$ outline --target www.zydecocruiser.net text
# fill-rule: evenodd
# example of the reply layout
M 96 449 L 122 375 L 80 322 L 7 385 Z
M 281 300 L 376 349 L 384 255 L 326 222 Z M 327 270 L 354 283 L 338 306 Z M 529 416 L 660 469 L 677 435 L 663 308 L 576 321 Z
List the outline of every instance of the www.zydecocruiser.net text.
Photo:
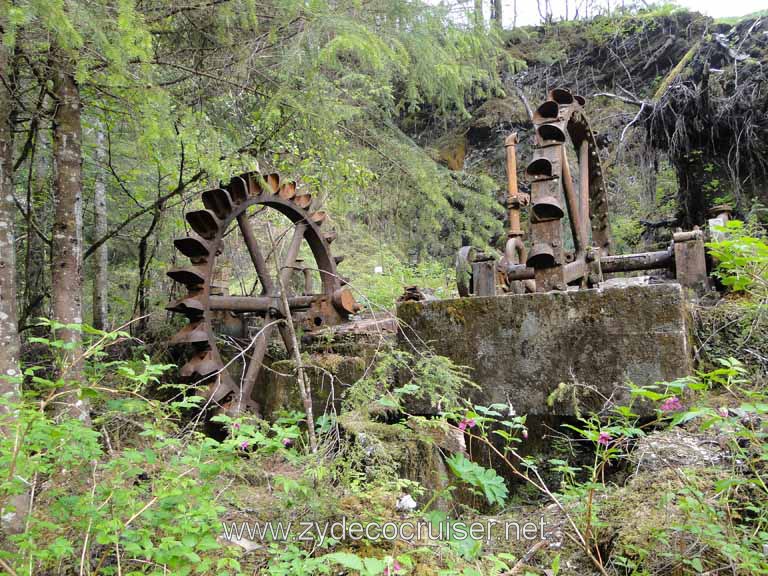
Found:
M 222 523 L 223 538 L 232 541 L 246 539 L 259 542 L 313 542 L 322 544 L 330 539 L 337 541 L 387 541 L 402 540 L 407 541 L 438 540 L 442 541 L 472 539 L 486 542 L 520 540 L 540 541 L 546 538 L 544 518 L 540 517 L 536 522 L 500 521 L 490 520 L 470 522 L 448 520 L 434 523 L 425 521 L 373 522 L 360 522 L 344 518 L 331 522 L 288 522 L 278 521 L 270 522 L 248 521 Z

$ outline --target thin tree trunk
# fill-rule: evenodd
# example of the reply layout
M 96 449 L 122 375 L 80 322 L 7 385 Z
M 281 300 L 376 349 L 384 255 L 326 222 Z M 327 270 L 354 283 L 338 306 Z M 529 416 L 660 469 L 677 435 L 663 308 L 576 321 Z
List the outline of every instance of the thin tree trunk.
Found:
M 480 28 L 484 27 L 483 4 L 483 0 L 474 0 L 474 15 L 475 23 L 476 27 Z
M 513 15 L 512 28 L 515 29 L 517 24 L 518 11 L 517 8 L 517 0 L 513 0 Z
M 13 180 L 12 111 L 13 101 L 9 91 L 13 85 L 11 79 L 11 56 L 5 46 L 0 42 L 0 74 L 6 81 L 0 83 L 0 396 L 4 400 L 0 405 L 0 435 L 16 437 L 16 429 L 13 408 L 6 403 L 17 403 L 20 399 L 20 364 L 19 360 L 20 346 L 17 321 L 15 248 L 14 225 Z M 23 531 L 29 501 L 25 494 L 20 494 L 3 501 L 0 511 L 0 524 L 9 531 L 16 533 Z
M 140 240 L 139 245 L 139 255 L 138 262 L 139 276 L 137 288 L 136 305 L 137 317 L 140 318 L 135 324 L 134 334 L 142 334 L 146 332 L 149 326 L 149 310 L 148 287 L 147 277 L 154 250 L 150 254 L 149 245 L 149 240 L 157 227 L 163 207 L 161 206 L 154 212 L 152 220 L 149 227 Z
M 108 328 L 108 307 L 107 302 L 108 280 L 108 251 L 106 242 L 97 249 L 95 254 L 93 292 L 93 327 L 103 330 Z M 94 238 L 100 238 L 106 235 L 108 230 L 106 184 L 102 167 L 106 159 L 105 137 L 102 127 L 98 127 L 96 138 L 96 159 L 98 164 L 94 189 Z
M 50 163 L 48 126 L 42 125 L 37 129 L 31 167 L 32 175 L 27 197 L 27 244 L 25 268 L 24 312 L 20 322 L 22 326 L 33 324 L 37 318 L 46 317 L 45 304 L 47 291 L 46 282 L 46 266 L 47 246 L 34 230 L 33 219 L 42 230 L 47 229 L 47 219 L 45 213 L 50 186 Z M 36 326 L 32 331 L 37 337 L 44 334 Z
M 495 21 L 499 28 L 503 28 L 503 4 L 502 0 L 492 0 L 492 11 L 491 18 Z
M 82 325 L 82 175 L 80 95 L 71 70 L 71 62 L 63 54 L 54 73 L 54 92 L 56 100 L 56 109 L 53 126 L 54 138 L 53 146 L 55 177 L 54 182 L 54 200 L 55 212 L 52 239 L 52 285 L 53 315 L 55 320 L 66 325 Z M 81 331 L 76 328 L 67 327 L 57 331 L 56 338 L 70 344 L 64 354 L 61 375 L 68 383 L 64 391 L 69 391 L 56 399 L 55 407 L 58 415 L 67 414 L 85 421 L 90 421 L 87 404 L 78 397 L 76 386 L 82 381 L 81 340 Z

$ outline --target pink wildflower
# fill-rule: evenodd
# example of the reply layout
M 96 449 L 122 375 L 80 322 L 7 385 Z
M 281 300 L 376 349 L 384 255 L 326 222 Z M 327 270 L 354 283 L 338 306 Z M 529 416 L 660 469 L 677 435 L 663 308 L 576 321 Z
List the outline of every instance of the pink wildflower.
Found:
M 282 441 L 283 446 L 287 448 L 291 447 L 293 444 L 293 440 L 289 438 L 284 438 Z
M 246 450 L 249 446 L 249 442 L 247 441 L 243 441 L 242 443 L 241 441 L 240 447 L 242 450 Z
M 240 424 L 238 422 L 234 422 L 232 425 L 232 428 L 235 430 L 239 430 L 240 428 Z
M 395 574 L 401 570 L 401 567 L 397 561 L 396 559 L 393 563 L 393 565 L 391 571 L 389 567 L 385 567 L 384 574 L 386 576 L 391 576 Z
M 718 413 L 721 417 L 726 418 L 729 416 L 729 411 L 727 407 L 724 406 L 717 409 Z
M 666 399 L 661 405 L 659 409 L 665 412 L 674 412 L 683 410 L 683 406 L 680 400 L 675 396 Z
M 461 431 L 465 431 L 468 428 L 473 428 L 476 424 L 476 423 L 474 419 L 468 419 L 464 418 L 459 424 L 458 427 Z
M 522 431 L 522 438 L 524 439 L 528 439 L 528 431 L 525 427 Z
M 599 436 L 597 441 L 599 445 L 607 446 L 612 439 L 611 435 L 606 432 L 601 432 L 600 431 Z

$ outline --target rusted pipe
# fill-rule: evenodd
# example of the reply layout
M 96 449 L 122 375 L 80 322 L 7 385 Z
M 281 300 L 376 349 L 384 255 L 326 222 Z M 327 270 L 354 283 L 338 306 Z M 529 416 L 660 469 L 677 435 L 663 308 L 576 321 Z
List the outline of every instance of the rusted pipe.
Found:
M 520 224 L 520 207 L 521 203 L 518 191 L 518 186 L 516 168 L 516 145 L 518 141 L 517 133 L 511 133 L 505 140 L 506 162 L 506 166 L 508 185 L 507 203 L 509 218 L 509 226 L 508 235 L 511 237 L 521 236 L 523 233 Z
M 527 250 L 521 236 L 509 236 L 505 246 L 505 257 L 508 263 L 513 264 L 524 264 L 527 258 Z
M 590 263 L 589 267 L 596 273 L 599 269 L 604 273 L 611 273 L 673 268 L 675 262 L 674 255 L 670 250 L 658 251 L 634 254 L 606 256 L 601 258 L 599 262 L 595 261 Z M 506 266 L 505 272 L 509 281 L 534 279 L 534 269 L 523 265 L 510 265 Z M 570 282 L 584 275 L 587 266 L 584 260 L 578 260 L 564 265 L 566 280 Z
M 515 265 L 509 264 L 504 271 L 506 273 L 508 281 L 529 280 L 534 279 L 535 275 L 535 269 L 522 264 Z

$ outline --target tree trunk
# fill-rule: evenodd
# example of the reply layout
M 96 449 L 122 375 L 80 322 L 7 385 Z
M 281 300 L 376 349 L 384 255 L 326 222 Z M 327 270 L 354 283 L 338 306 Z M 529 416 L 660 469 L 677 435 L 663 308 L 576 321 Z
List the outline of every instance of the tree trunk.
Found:
M 93 299 L 93 327 L 103 330 L 107 329 L 108 325 L 107 293 L 108 289 L 108 251 L 106 241 L 96 250 L 94 264 Z M 98 164 L 94 190 L 94 237 L 98 239 L 106 235 L 108 230 L 106 184 L 102 167 L 106 159 L 105 138 L 103 130 L 99 125 L 96 140 L 96 159 Z
M 730 180 L 728 168 L 714 152 L 703 147 L 693 149 L 689 152 L 672 155 L 670 159 L 675 169 L 678 181 L 677 216 L 681 226 L 685 231 L 695 226 L 702 226 L 706 223 L 709 216 L 709 210 L 715 203 L 716 198 L 723 196 L 727 197 L 733 190 L 733 184 Z
M 47 246 L 34 229 L 33 220 L 40 230 L 48 230 L 48 220 L 46 212 L 50 187 L 50 163 L 49 134 L 47 125 L 40 125 L 37 130 L 32 167 L 33 174 L 27 196 L 27 227 L 26 231 L 27 243 L 25 270 L 24 311 L 20 324 L 27 326 L 35 323 L 37 318 L 49 316 L 44 309 L 47 295 L 47 275 L 46 268 Z M 34 327 L 31 332 L 37 336 L 43 336 L 45 328 Z
M 52 287 L 53 315 L 55 320 L 66 325 L 82 325 L 82 173 L 80 99 L 79 91 L 71 71 L 71 63 L 67 57 L 62 57 L 53 75 L 56 104 L 53 127 L 54 137 L 53 147 L 55 175 L 54 182 L 54 204 L 55 210 L 52 239 Z M 81 331 L 75 327 L 68 327 L 57 331 L 56 338 L 68 343 L 70 347 L 64 352 L 60 375 L 67 382 L 64 395 L 58 396 L 55 402 L 56 413 L 60 415 L 66 414 L 89 422 L 88 406 L 77 394 L 77 386 L 82 380 Z
M 150 312 L 149 308 L 148 289 L 149 287 L 147 278 L 150 266 L 155 250 L 149 250 L 149 241 L 160 221 L 164 205 L 160 205 L 155 211 L 151 222 L 146 232 L 142 236 L 139 243 L 139 253 L 138 264 L 139 276 L 137 288 L 136 303 L 136 314 L 139 319 L 135 324 L 132 333 L 138 335 L 146 333 L 149 326 L 149 316 Z
M 513 0 L 513 15 L 512 28 L 515 29 L 517 25 L 518 10 L 517 9 L 517 0 Z
M 492 0 L 491 8 L 492 7 L 491 19 L 495 21 L 497 25 L 501 28 L 503 27 L 503 20 L 502 22 L 503 14 L 503 4 L 502 0 Z
M 11 57 L 6 47 L 0 42 L 0 75 L 5 81 L 0 83 L 0 396 L 4 399 L 0 406 L 0 435 L 15 435 L 14 417 L 13 412 L 6 403 L 17 403 L 20 399 L 20 367 L 19 358 L 20 346 L 17 322 L 16 280 L 14 224 L 13 179 L 12 112 L 13 100 L 9 91 L 13 85 L 11 79 Z M 24 493 L 10 498 L 6 501 L 12 509 L 0 509 L 0 524 L 10 532 L 19 532 L 23 531 L 28 505 L 28 499 Z
M 484 27 L 483 4 L 483 0 L 474 0 L 474 12 L 475 26 L 479 28 Z

